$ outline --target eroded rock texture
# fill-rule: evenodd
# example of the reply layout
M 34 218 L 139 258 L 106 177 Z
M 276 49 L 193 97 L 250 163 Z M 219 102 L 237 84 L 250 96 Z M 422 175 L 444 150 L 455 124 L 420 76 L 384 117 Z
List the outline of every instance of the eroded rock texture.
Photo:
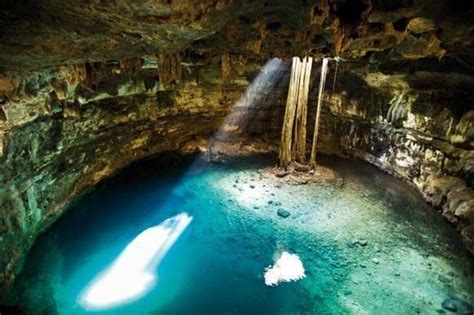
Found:
M 1 269 L 6 271 L 0 283 L 5 283 L 16 273 L 20 260 L 38 233 L 64 211 L 66 205 L 85 189 L 133 161 L 165 151 L 180 151 L 187 153 L 206 150 L 207 143 L 211 138 L 217 150 L 222 147 L 240 152 L 259 150 L 259 143 L 268 143 L 279 138 L 279 119 L 281 106 L 277 106 L 279 91 L 286 91 L 286 69 L 284 65 L 275 68 L 272 86 L 260 81 L 246 92 L 250 81 L 260 69 L 260 65 L 248 65 L 241 75 L 234 75 L 225 82 L 221 81 L 221 72 L 217 64 L 184 67 L 179 80 L 168 79 L 164 88 L 155 66 L 144 67 L 134 59 L 115 64 L 100 63 L 63 67 L 54 72 L 33 74 L 9 81 L 16 85 L 8 95 L 8 100 L 3 107 L 1 161 L 0 166 L 1 182 L 0 199 Z M 218 129 L 220 138 L 212 138 Z
M 472 3 L 468 1 L 378 0 L 321 0 L 297 1 L 277 0 L 273 1 L 187 0 L 140 0 L 136 1 L 120 0 L 107 1 L 103 0 L 74 1 L 70 0 L 4 0 L 0 6 L 3 10 L 0 22 L 2 49 L 0 56 L 0 68 L 5 70 L 34 69 L 73 64 L 129 58 L 151 54 L 180 52 L 191 47 L 193 54 L 219 54 L 225 52 L 266 59 L 271 56 L 338 55 L 345 57 L 359 57 L 374 53 L 382 53 L 392 59 L 417 59 L 425 57 L 462 56 L 472 56 Z
M 473 152 L 473 14 L 471 1 L 315 0 L 306 1 L 150 0 L 129 1 L 7 0 L 0 4 L 0 291 L 8 285 L 21 266 L 21 260 L 36 236 L 64 211 L 66 205 L 83 191 L 130 162 L 167 150 L 191 151 L 205 148 L 209 137 L 219 131 L 212 140 L 220 151 L 271 150 L 279 140 L 288 82 L 288 63 L 284 62 L 272 80 L 257 80 L 257 86 L 247 89 L 267 60 L 274 57 L 311 56 L 340 56 L 349 61 L 341 64 L 334 90 L 330 71 L 320 133 L 322 151 L 362 158 L 414 184 L 430 202 L 443 209 L 443 214 L 459 226 L 469 248 L 473 251 L 472 196 L 474 159 Z M 315 64 L 310 117 L 317 88 L 318 68 Z
M 423 194 L 427 201 L 442 209 L 443 215 L 457 225 L 469 250 L 474 253 L 474 209 L 473 205 L 474 195 L 474 99 L 472 92 L 474 85 L 473 76 L 461 73 L 451 65 L 431 72 L 422 65 L 413 64 L 413 71 L 406 72 L 397 65 L 392 67 L 390 73 L 379 66 L 361 66 L 352 64 L 342 64 L 333 90 L 326 95 L 325 122 L 321 140 L 326 152 L 358 157 L 374 164 L 385 171 L 400 177 L 411 183 Z

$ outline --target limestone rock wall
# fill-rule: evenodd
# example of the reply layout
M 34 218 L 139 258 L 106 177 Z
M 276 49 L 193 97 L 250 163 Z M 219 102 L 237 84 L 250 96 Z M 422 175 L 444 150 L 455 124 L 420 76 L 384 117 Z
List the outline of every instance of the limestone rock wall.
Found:
M 286 85 L 287 76 L 284 64 L 274 69 L 275 79 L 271 86 L 260 80 L 254 88 L 246 92 L 247 88 L 261 68 L 261 64 L 250 64 L 239 74 L 234 71 L 225 83 L 222 79 L 218 61 L 212 60 L 206 65 L 184 64 L 180 78 L 163 83 L 154 64 L 148 65 L 139 60 L 123 60 L 119 62 L 87 64 L 64 67 L 51 71 L 33 73 L 27 76 L 0 78 L 0 87 L 5 96 L 0 107 L 0 269 L 0 287 L 8 284 L 20 268 L 22 259 L 37 235 L 66 210 L 69 203 L 87 188 L 131 162 L 165 151 L 205 151 L 208 139 L 218 130 L 224 130 L 225 142 L 237 150 L 259 150 L 259 144 L 269 139 L 279 139 L 279 111 L 277 90 L 285 91 L 278 85 Z M 231 112 L 233 120 L 223 120 Z
M 275 150 L 278 146 L 289 78 L 288 62 L 277 62 L 268 68 L 259 62 L 251 62 L 239 56 L 226 54 L 193 62 L 174 55 L 66 66 L 52 70 L 33 72 L 27 75 L 1 75 L 0 83 L 0 210 L 0 284 L 7 285 L 21 267 L 21 261 L 36 236 L 67 209 L 67 205 L 89 187 L 132 162 L 165 151 L 206 151 L 211 140 L 212 153 L 236 153 Z M 470 92 L 474 86 L 471 74 L 461 67 L 430 68 L 435 62 L 422 60 L 414 71 L 397 64 L 390 69 L 358 60 L 340 64 L 338 75 L 334 82 L 334 61 L 329 73 L 321 121 L 319 152 L 361 158 L 412 184 L 459 229 L 469 250 L 473 251 L 474 193 L 474 99 Z M 311 139 L 320 69 L 316 63 L 313 72 L 313 87 L 310 92 L 308 132 Z
M 329 55 L 356 58 L 376 54 L 381 58 L 411 60 L 428 57 L 460 56 L 471 62 L 474 49 L 472 38 L 473 27 L 472 23 L 473 13 L 471 1 L 435 0 L 398 1 L 392 0 L 264 0 L 242 1 L 218 0 L 169 0 L 165 1 L 149 0 L 90 0 L 84 1 L 62 0 L 3 0 L 0 4 L 0 71 L 34 70 L 57 67 L 66 64 L 79 64 L 160 53 L 175 53 L 191 48 L 194 54 L 204 52 L 211 54 L 231 53 L 266 59 L 272 56 L 287 57 L 301 55 L 325 56 Z
M 439 208 L 444 216 L 456 225 L 463 237 L 468 249 L 474 253 L 474 100 L 471 92 L 474 86 L 474 77 L 464 73 L 442 71 L 438 72 L 416 71 L 409 73 L 405 71 L 394 71 L 388 74 L 367 66 L 349 65 L 343 65 L 335 86 L 334 95 L 329 86 L 323 117 L 321 144 L 325 152 L 361 158 L 394 175 L 402 178 L 416 187 L 428 202 Z
M 442 208 L 445 215 L 459 226 L 469 246 L 473 247 L 470 226 L 472 211 L 474 114 L 472 97 L 474 53 L 472 16 L 474 12 L 469 1 L 432 0 L 402 1 L 371 0 L 239 1 L 221 0 L 139 1 L 3 0 L 0 6 L 0 291 L 12 278 L 20 266 L 21 259 L 38 233 L 63 212 L 67 204 L 82 191 L 130 162 L 167 150 L 204 150 L 211 135 L 214 153 L 271 150 L 278 143 L 288 83 L 288 69 L 282 64 L 279 75 L 257 80 L 262 65 L 272 57 L 314 56 L 338 56 L 354 61 L 341 69 L 332 97 L 328 93 L 320 133 L 322 151 L 362 158 L 416 185 L 430 202 Z M 317 88 L 312 89 L 312 99 L 313 109 Z M 328 91 L 333 89 L 328 78 Z M 257 86 L 247 89 L 253 81 Z

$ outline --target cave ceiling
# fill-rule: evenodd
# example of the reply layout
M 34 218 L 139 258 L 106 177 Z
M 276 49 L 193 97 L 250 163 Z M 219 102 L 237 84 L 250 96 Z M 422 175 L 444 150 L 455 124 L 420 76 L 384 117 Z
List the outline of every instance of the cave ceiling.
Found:
M 164 54 L 177 53 L 184 55 L 186 60 L 204 59 L 224 53 L 229 53 L 245 59 L 263 60 L 275 56 L 283 57 L 308 54 L 315 56 L 340 56 L 344 58 L 366 58 L 372 62 L 387 60 L 394 62 L 431 58 L 435 60 L 445 58 L 459 60 L 467 65 L 472 64 L 474 30 L 472 1 L 368 0 L 302 0 L 298 1 L 278 0 L 239 1 L 223 0 L 169 0 L 165 1 L 149 0 L 3 0 L 0 7 L 0 70 L 4 72 L 17 72 L 52 68 L 67 64 L 110 61 Z

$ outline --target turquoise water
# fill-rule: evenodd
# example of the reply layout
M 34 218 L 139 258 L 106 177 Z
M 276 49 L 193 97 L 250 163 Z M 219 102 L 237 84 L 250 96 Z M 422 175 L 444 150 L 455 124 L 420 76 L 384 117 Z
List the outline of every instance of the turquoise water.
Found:
M 424 202 L 412 188 L 364 163 L 327 157 L 321 163 L 334 169 L 344 180 L 344 185 L 329 182 L 291 185 L 265 171 L 266 167 L 274 165 L 275 161 L 270 157 L 241 158 L 221 164 L 208 163 L 191 157 L 181 158 L 172 155 L 139 163 L 121 172 L 118 176 L 104 182 L 74 204 L 68 212 L 37 240 L 9 297 L 10 303 L 19 305 L 30 314 L 331 314 L 435 314 L 446 297 L 451 296 L 473 303 L 474 289 L 474 262 L 464 249 L 454 228 Z M 156 268 L 157 283 L 146 295 L 133 302 L 103 311 L 88 311 L 80 302 L 79 296 L 91 282 L 109 266 L 139 233 L 181 212 L 189 213 L 193 220 Z M 284 251 L 297 254 L 303 262 L 307 278 L 273 287 L 265 286 L 263 278 L 264 271 Z M 277 216 L 280 207 L 292 213 L 287 219 Z

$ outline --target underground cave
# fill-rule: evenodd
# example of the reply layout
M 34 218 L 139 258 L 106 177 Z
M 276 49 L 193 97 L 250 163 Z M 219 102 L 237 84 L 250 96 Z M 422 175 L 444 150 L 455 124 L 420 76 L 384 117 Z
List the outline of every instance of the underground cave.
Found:
M 474 314 L 474 6 L 471 1 L 430 0 L 164 0 L 5 0 L 0 3 L 0 314 L 68 315 L 99 314 L 189 315 L 253 314 Z

